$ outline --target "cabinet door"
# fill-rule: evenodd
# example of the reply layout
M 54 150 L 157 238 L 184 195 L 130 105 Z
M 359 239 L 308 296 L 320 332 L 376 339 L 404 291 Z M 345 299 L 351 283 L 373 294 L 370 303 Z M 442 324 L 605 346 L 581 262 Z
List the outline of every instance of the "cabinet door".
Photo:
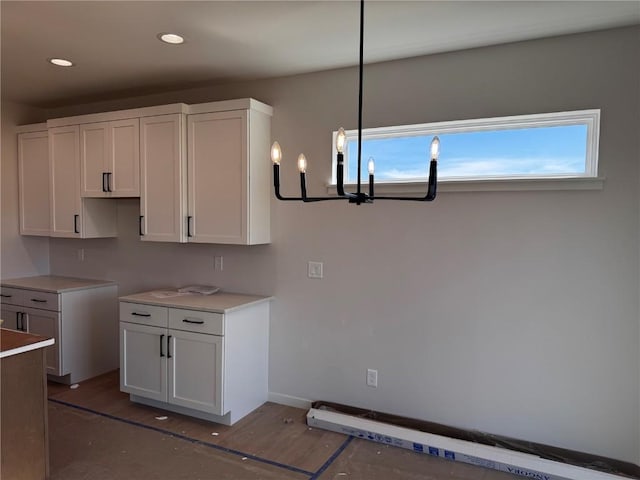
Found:
M 49 129 L 49 161 L 51 180 L 50 200 L 51 212 L 51 236 L 58 237 L 70 237 L 79 238 L 82 227 L 80 196 L 80 167 L 79 144 L 79 126 L 67 126 L 65 127 L 57 127 Z
M 107 197 L 107 177 L 110 152 L 109 150 L 110 142 L 110 122 L 101 122 L 88 124 L 80 125 L 80 140 L 81 174 L 81 193 L 82 197 Z
M 223 337 L 219 336 L 193 333 L 174 330 L 169 330 L 169 350 L 168 354 L 169 372 L 169 386 L 168 399 L 170 403 L 223 416 L 224 412 L 222 401 L 223 377 Z
M 141 173 L 140 190 L 140 225 L 141 241 L 185 242 L 186 192 L 186 180 L 185 129 L 184 114 L 175 114 L 141 118 L 141 156 L 140 167 Z
M 102 122 L 80 125 L 80 152 L 82 169 L 81 190 L 82 197 L 136 197 L 140 195 L 139 174 L 139 120 L 135 118 L 118 121 Z
M 110 197 L 140 197 L 140 155 L 139 118 L 110 122 L 109 128 L 110 132 L 110 154 L 107 165 L 108 178 L 106 182 Z
M 245 110 L 192 115 L 188 116 L 188 214 L 191 218 L 188 241 L 206 243 L 219 243 L 242 244 L 247 243 L 247 185 L 248 181 L 247 160 L 247 113 Z
M 120 322 L 120 391 L 159 401 L 167 401 L 167 363 L 166 358 L 167 350 L 167 330 L 162 328 L 124 322 Z
M 25 316 L 24 314 L 27 332 L 40 335 L 50 338 L 54 338 L 55 343 L 45 349 L 46 359 L 46 373 L 56 375 L 62 375 L 60 356 L 61 349 L 60 340 L 60 312 L 41 310 L 30 308 L 24 308 Z
M 2 304 L 0 311 L 1 318 L 3 321 L 1 327 L 13 330 L 22 330 L 18 328 L 22 322 L 20 321 L 20 317 L 21 313 L 24 309 L 18 306 Z
M 19 202 L 19 221 L 20 235 L 35 235 L 48 236 L 50 227 L 49 180 L 48 133 L 45 129 L 44 131 L 24 133 L 18 135 Z

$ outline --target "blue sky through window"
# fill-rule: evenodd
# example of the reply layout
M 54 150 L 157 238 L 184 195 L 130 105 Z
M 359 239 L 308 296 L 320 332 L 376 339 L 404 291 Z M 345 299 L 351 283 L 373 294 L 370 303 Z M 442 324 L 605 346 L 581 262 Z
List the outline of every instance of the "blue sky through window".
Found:
M 470 132 L 440 134 L 441 151 L 438 167 L 438 178 L 476 177 L 580 175 L 586 172 L 587 140 L 587 124 Z M 370 156 L 375 159 L 375 176 L 377 181 L 406 181 L 426 179 L 429 165 L 429 151 L 432 135 L 375 139 L 362 139 L 362 180 L 368 180 L 367 165 Z M 347 144 L 348 182 L 355 182 L 357 175 L 357 140 L 349 140 Z

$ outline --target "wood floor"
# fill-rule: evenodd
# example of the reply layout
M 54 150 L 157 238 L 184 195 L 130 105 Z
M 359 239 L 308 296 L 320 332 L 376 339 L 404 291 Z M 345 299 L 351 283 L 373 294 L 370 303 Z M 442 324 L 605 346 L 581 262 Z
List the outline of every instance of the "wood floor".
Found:
M 118 372 L 113 372 L 81 383 L 77 389 L 49 382 L 48 390 L 51 480 L 84 480 L 131 479 L 135 480 L 222 479 L 276 479 L 339 480 L 346 479 L 378 480 L 399 479 L 422 480 L 506 480 L 522 478 L 488 469 L 449 461 L 309 427 L 305 423 L 306 410 L 267 403 L 232 427 L 225 426 L 131 403 L 126 395 L 119 391 Z

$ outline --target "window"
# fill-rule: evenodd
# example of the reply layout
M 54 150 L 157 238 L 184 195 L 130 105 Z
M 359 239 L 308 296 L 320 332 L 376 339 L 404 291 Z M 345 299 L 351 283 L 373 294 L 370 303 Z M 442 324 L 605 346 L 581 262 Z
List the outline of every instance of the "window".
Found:
M 375 178 L 378 183 L 402 185 L 408 183 L 425 182 L 428 176 L 430 143 L 434 135 L 440 136 L 441 147 L 438 165 L 439 185 L 494 181 L 502 184 L 523 181 L 530 185 L 533 181 L 579 179 L 596 179 L 600 110 L 578 111 L 518 116 L 363 129 L 362 140 L 362 181 L 368 181 L 367 160 L 373 156 L 375 163 Z M 347 131 L 347 142 L 345 152 L 345 183 L 357 183 L 357 130 Z

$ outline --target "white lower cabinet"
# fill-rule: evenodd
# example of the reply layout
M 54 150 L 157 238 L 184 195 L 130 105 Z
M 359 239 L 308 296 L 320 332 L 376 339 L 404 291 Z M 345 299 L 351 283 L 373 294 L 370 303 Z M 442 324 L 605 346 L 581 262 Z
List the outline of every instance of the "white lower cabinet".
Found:
M 41 298 L 30 298 L 40 296 L 41 292 L 31 292 L 14 289 L 3 288 L 1 314 L 3 321 L 2 327 L 9 329 L 35 334 L 54 339 L 55 343 L 45 349 L 46 355 L 46 373 L 56 376 L 61 376 L 60 335 L 60 328 L 61 316 L 60 311 L 26 307 L 27 301 L 33 303 Z M 17 296 L 23 297 L 17 301 L 11 299 Z M 3 303 L 8 302 L 15 301 L 15 304 Z
M 0 312 L 0 318 L 3 320 L 2 327 L 13 330 L 23 331 L 21 323 L 22 318 L 21 312 L 22 308 L 18 306 L 12 305 L 8 305 L 2 304 Z
M 219 415 L 223 414 L 222 382 L 223 364 L 223 337 L 175 330 L 169 330 L 167 359 L 168 363 L 168 401 L 173 404 Z
M 156 298 L 150 293 L 121 297 L 120 308 L 120 389 L 130 394 L 130 400 L 225 424 L 231 425 L 267 400 L 268 358 L 269 298 L 222 293 L 209 296 L 196 295 L 162 299 Z M 137 303 L 144 301 L 156 303 Z
M 40 335 L 55 339 L 54 344 L 46 348 L 46 370 L 52 380 L 64 383 L 76 383 L 116 369 L 118 364 L 117 345 L 117 287 L 113 282 L 52 276 L 37 276 L 3 280 L 0 289 L 2 327 Z
M 167 376 L 166 347 L 165 339 L 168 335 L 167 330 L 162 328 L 125 322 L 120 322 L 121 362 L 120 376 L 121 380 L 121 390 L 133 394 L 160 401 L 167 401 Z
M 55 311 L 40 310 L 33 308 L 23 308 L 21 312 L 21 326 L 23 331 L 44 336 L 48 338 L 60 339 L 60 328 L 61 316 L 59 312 Z M 61 373 L 60 364 L 61 360 L 60 353 L 60 342 L 58 341 L 46 348 L 46 370 L 48 374 L 59 376 Z
M 223 347 L 223 337 L 187 332 L 125 322 L 121 322 L 120 331 L 122 346 L 122 366 L 121 375 L 123 391 L 151 399 L 215 414 L 222 415 L 222 371 L 221 367 Z

